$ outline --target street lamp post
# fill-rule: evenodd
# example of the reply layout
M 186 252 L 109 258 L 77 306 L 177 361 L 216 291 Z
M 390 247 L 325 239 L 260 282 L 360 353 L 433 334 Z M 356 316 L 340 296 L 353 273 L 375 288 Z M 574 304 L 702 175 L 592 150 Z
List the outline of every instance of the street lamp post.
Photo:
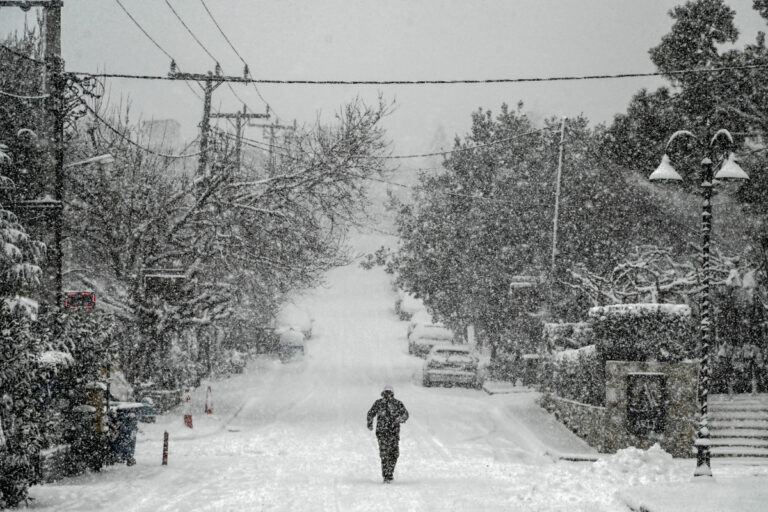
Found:
M 749 179 L 748 175 L 742 170 L 736 161 L 733 153 L 729 152 L 719 165 L 719 170 L 715 174 L 713 160 L 715 149 L 715 144 L 720 137 L 724 137 L 728 142 L 729 150 L 734 146 L 733 138 L 727 130 L 721 129 L 714 135 L 706 149 L 708 154 L 701 162 L 700 178 L 703 198 L 702 209 L 702 240 L 701 255 L 702 283 L 700 303 L 700 328 L 701 350 L 698 389 L 700 408 L 700 417 L 695 444 L 697 451 L 697 463 L 694 476 L 711 476 L 709 439 L 710 435 L 708 421 L 708 396 L 710 380 L 710 357 L 712 334 L 710 312 L 710 288 L 711 284 L 710 247 L 712 224 L 712 211 L 711 198 L 715 181 L 743 181 Z M 683 179 L 674 169 L 666 152 L 659 167 L 649 177 L 649 181 L 666 181 L 679 182 Z M 690 131 L 682 130 L 673 134 L 667 143 L 666 150 L 678 136 L 687 136 L 698 140 Z

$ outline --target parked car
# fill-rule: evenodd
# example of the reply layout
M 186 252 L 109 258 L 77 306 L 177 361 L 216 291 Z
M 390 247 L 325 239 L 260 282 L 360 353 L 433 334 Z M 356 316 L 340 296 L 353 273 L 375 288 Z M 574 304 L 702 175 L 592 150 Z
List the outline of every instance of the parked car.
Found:
M 454 332 L 440 324 L 419 324 L 413 329 L 408 338 L 409 343 L 408 346 L 409 353 L 421 357 L 425 357 L 429 352 L 433 346 L 439 343 L 454 343 L 456 340 Z
M 415 313 L 411 318 L 408 327 L 407 333 L 407 337 L 410 338 L 410 336 L 415 327 L 421 324 L 429 324 L 442 326 L 443 324 L 437 322 L 433 322 L 432 315 L 425 310 L 420 310 Z
M 409 320 L 415 314 L 420 311 L 425 309 L 424 302 L 408 292 L 399 291 L 399 296 L 395 303 L 395 311 L 401 320 Z
M 278 355 L 281 362 L 286 363 L 304 355 L 305 351 L 305 337 L 302 332 L 291 328 L 283 329 L 279 334 L 278 349 Z
M 458 344 L 441 343 L 433 346 L 426 358 L 423 371 L 423 384 L 426 388 L 437 383 L 448 385 L 458 384 L 470 386 L 480 389 L 483 383 L 483 377 L 479 365 L 479 358 L 473 354 L 468 344 Z
M 301 331 L 307 339 L 311 338 L 313 329 L 314 319 L 307 309 L 293 304 L 286 304 L 279 312 L 275 320 L 275 325 L 278 330 L 284 330 L 287 328 L 293 328 L 294 330 Z

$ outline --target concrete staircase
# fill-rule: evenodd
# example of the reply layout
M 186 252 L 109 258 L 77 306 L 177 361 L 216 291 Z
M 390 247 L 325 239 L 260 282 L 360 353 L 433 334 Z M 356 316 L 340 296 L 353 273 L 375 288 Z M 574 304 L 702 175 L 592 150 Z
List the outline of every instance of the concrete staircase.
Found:
M 725 395 L 714 395 L 710 397 L 709 405 L 711 448 L 712 458 L 737 459 L 741 462 L 768 464 L 768 394 L 744 394 L 731 396 Z

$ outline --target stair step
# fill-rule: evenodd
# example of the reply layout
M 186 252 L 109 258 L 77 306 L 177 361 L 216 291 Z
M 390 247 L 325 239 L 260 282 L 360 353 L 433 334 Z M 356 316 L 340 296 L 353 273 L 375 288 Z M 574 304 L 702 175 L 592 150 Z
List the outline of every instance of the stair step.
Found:
M 768 429 L 752 429 L 746 428 L 742 429 L 738 428 L 711 428 L 710 437 L 715 438 L 745 438 L 768 439 Z
M 768 457 L 768 447 L 751 447 L 717 446 L 710 447 L 710 452 L 712 456 L 745 457 Z
M 712 418 L 709 423 L 711 429 L 727 428 L 744 429 L 764 429 L 768 428 L 768 420 L 756 419 L 728 419 Z
M 764 457 L 754 456 L 749 455 L 733 457 L 726 455 L 714 455 L 717 459 L 717 465 L 737 465 L 741 466 L 745 465 L 758 466 L 763 466 L 768 465 L 768 458 Z
M 713 412 L 747 411 L 751 411 L 768 412 L 768 404 L 758 403 L 752 403 L 733 402 L 729 403 L 709 403 L 709 410 Z
M 710 437 L 710 446 L 721 446 L 744 447 L 768 447 L 768 440 L 758 439 L 753 438 L 733 437 L 723 438 L 725 437 Z
M 725 411 L 709 410 L 709 416 L 714 419 L 763 419 L 768 420 L 768 411 L 748 410 L 743 411 L 741 410 Z

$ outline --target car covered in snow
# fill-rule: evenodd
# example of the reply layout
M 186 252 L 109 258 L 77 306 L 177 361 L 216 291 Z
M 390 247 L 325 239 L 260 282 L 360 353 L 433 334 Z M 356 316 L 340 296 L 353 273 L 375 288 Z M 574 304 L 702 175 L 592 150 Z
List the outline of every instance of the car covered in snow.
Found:
M 408 349 L 409 353 L 421 357 L 425 357 L 429 352 L 433 346 L 439 343 L 456 343 L 456 337 L 453 331 L 440 324 L 418 324 L 413 328 L 408 337 Z
M 306 338 L 302 332 L 293 328 L 286 328 L 279 331 L 278 352 L 278 356 L 281 362 L 286 363 L 303 356 L 305 352 L 305 342 Z
M 405 292 L 401 290 L 395 304 L 395 311 L 401 320 L 407 320 L 411 319 L 413 315 L 420 311 L 425 309 L 424 302 L 420 299 L 415 297 L 413 294 Z
M 286 304 L 280 311 L 276 317 L 275 322 L 276 329 L 280 331 L 290 328 L 302 332 L 307 339 L 311 338 L 313 329 L 314 319 L 310 313 L 306 308 L 292 304 Z
M 428 388 L 434 384 L 454 385 L 454 384 L 471 386 L 478 389 L 482 387 L 483 379 L 478 357 L 473 353 L 471 347 L 466 344 L 459 344 L 441 343 L 434 345 L 427 355 L 423 370 L 423 385 Z
M 411 318 L 408 327 L 407 333 L 407 337 L 409 338 L 414 329 L 419 325 L 424 324 L 443 325 L 437 322 L 434 322 L 431 314 L 425 310 L 420 310 L 415 313 Z

